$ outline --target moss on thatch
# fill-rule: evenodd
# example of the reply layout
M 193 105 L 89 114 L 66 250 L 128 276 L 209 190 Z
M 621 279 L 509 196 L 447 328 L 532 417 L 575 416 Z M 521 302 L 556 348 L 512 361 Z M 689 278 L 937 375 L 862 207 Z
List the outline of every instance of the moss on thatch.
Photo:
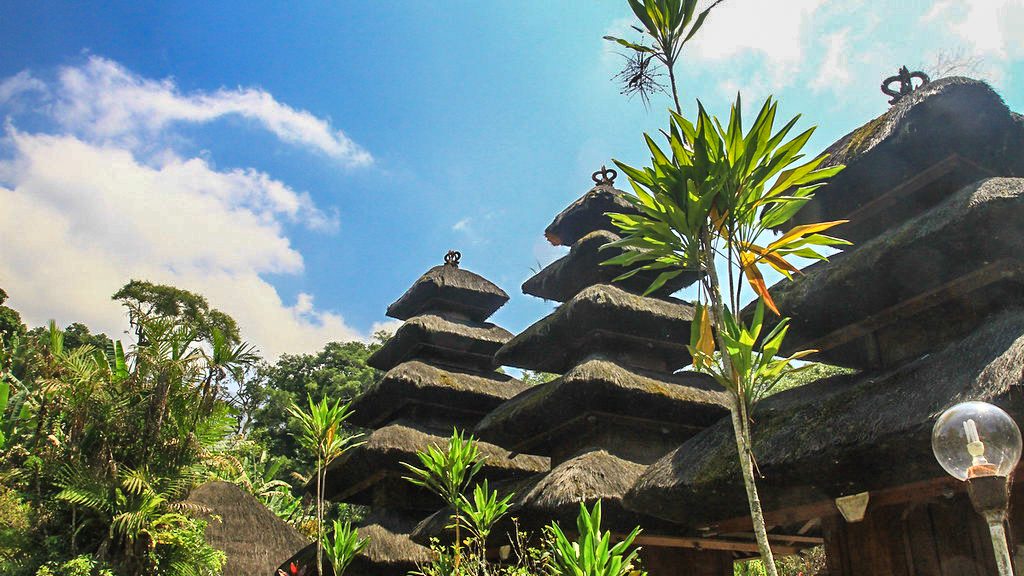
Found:
M 895 370 L 882 373 L 837 376 L 780 393 L 765 400 L 753 411 L 753 449 L 762 477 L 758 480 L 761 497 L 767 512 L 856 493 L 898 486 L 946 475 L 931 455 L 930 436 L 935 417 L 951 405 L 976 399 L 1000 405 L 1017 419 L 1024 418 L 1024 401 L 1019 388 L 1024 382 L 1024 310 L 1017 308 L 1008 310 L 963 339 Z M 692 527 L 746 514 L 743 484 L 738 469 L 731 423 L 726 419 L 698 434 L 648 468 L 626 497 L 627 507 Z
M 840 139 L 824 152 L 830 155 L 824 165 L 846 164 L 847 168 L 816 193 L 815 197 L 788 225 L 841 219 L 893 188 L 954 154 L 999 175 L 1024 175 L 1024 125 L 1017 121 L 998 95 L 984 82 L 952 76 L 932 82 L 902 99 L 884 114 Z M 835 228 L 836 235 L 860 241 L 880 232 L 877 220 L 898 222 L 926 209 L 933 203 L 934 193 L 926 193 L 919 201 L 903 204 L 873 218 Z M 980 174 L 969 169 L 960 177 L 952 175 L 945 188 L 951 193 Z
M 568 435 L 579 435 L 581 430 L 571 424 L 599 414 L 599 426 L 615 426 L 614 418 L 638 422 L 648 422 L 654 430 L 672 430 L 679 441 L 727 415 L 726 396 L 708 376 L 692 372 L 669 375 L 627 368 L 600 357 L 591 357 L 561 377 L 527 390 L 500 406 L 481 421 L 475 431 L 481 438 L 513 450 L 547 454 Z
M 354 411 L 348 421 L 359 426 L 371 428 L 378 427 L 395 419 L 413 408 L 420 408 L 444 414 L 465 425 L 473 424 L 504 401 L 527 389 L 527 385 L 508 375 L 494 372 L 473 372 L 437 367 L 425 362 L 414 360 L 400 364 L 386 373 L 381 380 L 373 384 L 355 400 L 352 406 Z
M 417 280 L 410 289 L 387 309 L 387 316 L 402 320 L 421 314 L 440 311 L 452 311 L 463 314 L 472 320 L 484 321 L 508 300 L 508 295 L 500 288 L 486 279 L 472 272 L 450 265 L 440 265 L 432 268 Z
M 284 562 L 309 543 L 307 539 L 261 504 L 256 498 L 233 484 L 214 480 L 193 489 L 186 501 L 186 507 L 207 521 L 206 539 L 209 544 L 226 553 L 227 561 L 223 572 L 224 576 L 270 575 Z
M 934 208 L 886 234 L 828 261 L 809 266 L 793 281 L 782 281 L 770 290 L 777 305 L 792 321 L 787 351 L 811 347 L 823 349 L 818 358 L 831 363 L 862 368 L 893 363 L 943 345 L 983 321 L 991 309 L 1024 300 L 1024 290 L 1020 290 L 1021 277 L 1011 277 L 1024 252 L 1024 178 L 990 178 L 964 188 Z M 992 280 L 964 294 L 938 295 L 915 317 L 878 316 L 876 328 L 849 344 L 838 338 L 834 349 L 817 340 L 831 333 L 839 332 L 912 298 L 944 286 L 1001 261 L 991 269 Z M 868 355 L 867 337 L 880 339 L 877 359 Z
M 624 198 L 623 192 L 607 184 L 599 184 L 571 204 L 559 214 L 545 230 L 544 235 L 552 245 L 560 245 L 571 246 L 584 236 L 597 230 L 617 231 L 606 213 L 621 213 L 634 214 L 638 212 L 629 201 Z
M 405 421 L 400 421 L 374 431 L 363 438 L 364 444 L 352 449 L 328 467 L 324 496 L 329 500 L 362 504 L 383 505 L 398 509 L 423 510 L 436 510 L 440 503 L 435 496 L 416 487 L 401 478 L 409 473 L 402 463 L 419 464 L 416 452 L 426 450 L 431 446 L 446 448 L 451 431 L 434 429 Z M 500 447 L 484 442 L 478 442 L 479 452 L 486 459 L 480 477 L 495 480 L 520 478 L 549 469 L 548 458 L 520 454 L 515 456 Z M 313 489 L 312 485 L 307 485 L 307 491 Z
M 573 245 L 569 254 L 550 264 L 523 284 L 521 289 L 524 293 L 551 300 L 563 302 L 573 297 L 586 287 L 596 284 L 612 284 L 614 279 L 630 269 L 620 266 L 605 266 L 601 263 L 622 253 L 622 249 L 599 250 L 605 244 L 620 239 L 617 234 L 604 230 L 599 230 L 587 234 Z M 659 270 L 639 273 L 625 280 L 613 284 L 633 293 L 643 293 L 659 275 Z M 695 272 L 681 274 L 651 294 L 655 296 L 667 296 L 693 283 L 700 276 Z
M 600 353 L 617 360 L 631 364 L 651 362 L 671 370 L 685 365 L 690 358 L 686 348 L 690 335 L 690 322 L 693 316 L 693 306 L 679 300 L 643 297 L 608 284 L 600 284 L 584 289 L 549 315 L 535 323 L 509 341 L 495 356 L 496 364 L 562 374 L 591 354 Z
M 401 363 L 411 359 L 430 360 L 445 364 L 488 369 L 493 366 L 492 358 L 496 351 L 513 336 L 508 331 L 492 323 L 478 322 L 440 314 L 424 314 L 410 319 L 397 330 L 393 337 L 367 359 L 367 364 L 381 370 L 389 370 Z

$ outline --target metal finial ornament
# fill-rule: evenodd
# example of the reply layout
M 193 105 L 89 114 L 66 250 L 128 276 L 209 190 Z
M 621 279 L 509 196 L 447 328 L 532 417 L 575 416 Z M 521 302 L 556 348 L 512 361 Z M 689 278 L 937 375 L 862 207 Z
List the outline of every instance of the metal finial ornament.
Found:
M 890 106 L 896 103 L 905 96 L 929 83 L 930 79 L 928 75 L 920 71 L 910 72 L 906 66 L 902 66 L 899 70 L 897 75 L 886 78 L 881 85 L 881 89 L 884 94 L 892 97 L 889 101 Z M 888 86 L 897 82 L 900 84 L 898 92 Z M 921 83 L 915 87 L 913 81 L 914 78 L 920 79 Z
M 617 172 L 613 169 L 609 169 L 602 165 L 601 169 L 592 174 L 592 180 L 598 185 L 613 185 L 614 181 L 617 176 Z
M 458 268 L 460 263 L 461 257 L 461 252 L 453 250 L 449 250 L 444 258 L 445 265 L 451 266 L 457 268 Z

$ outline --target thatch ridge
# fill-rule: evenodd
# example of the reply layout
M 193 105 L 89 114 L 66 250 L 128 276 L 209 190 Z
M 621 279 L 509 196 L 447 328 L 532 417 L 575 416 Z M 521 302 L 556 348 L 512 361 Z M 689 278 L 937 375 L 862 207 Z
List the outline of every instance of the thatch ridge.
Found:
M 560 377 L 527 390 L 499 406 L 479 423 L 475 431 L 482 439 L 517 450 L 546 454 L 550 449 L 551 436 L 578 433 L 573 430 L 555 432 L 558 425 L 593 414 L 612 414 L 657 423 L 662 427 L 675 428 L 681 426 L 694 431 L 710 425 L 726 415 L 726 396 L 708 375 L 686 372 L 670 375 L 624 367 L 608 359 L 592 356 Z
M 223 572 L 223 576 L 248 576 L 254 574 L 270 575 L 284 562 L 310 542 L 305 537 L 275 515 L 252 495 L 233 484 L 221 481 L 211 481 L 194 488 L 185 502 L 189 507 L 202 511 L 195 514 L 207 521 L 206 540 L 214 547 L 227 553 L 227 561 Z
M 585 235 L 596 230 L 616 230 L 606 212 L 634 214 L 638 211 L 624 196 L 624 192 L 606 184 L 598 184 L 558 214 L 545 230 L 544 235 L 552 245 L 572 245 Z
M 554 301 L 565 302 L 587 287 L 596 284 L 612 284 L 614 279 L 630 269 L 622 266 L 604 266 L 603 262 L 622 253 L 623 249 L 615 248 L 601 251 L 601 247 L 620 238 L 617 234 L 606 230 L 598 230 L 587 234 L 573 244 L 569 254 L 551 263 L 521 285 L 523 293 Z M 644 293 L 661 271 L 645 271 L 613 284 L 631 292 Z M 651 295 L 656 296 L 667 296 L 695 282 L 699 277 L 698 272 L 686 272 L 667 282 Z
M 893 187 L 953 154 L 958 155 L 999 175 L 1024 175 L 1024 155 L 1019 154 L 1024 145 L 1024 127 L 1009 110 L 1000 97 L 984 82 L 961 77 L 949 77 L 932 82 L 904 97 L 884 114 L 843 137 L 824 152 L 830 155 L 823 166 L 845 164 L 847 168 L 816 193 L 816 198 L 806 205 L 786 226 L 839 219 Z M 838 236 L 854 238 L 857 222 L 834 229 Z
M 445 314 L 421 314 L 406 321 L 385 344 L 367 359 L 368 366 L 383 370 L 390 370 L 402 362 L 413 359 L 431 359 L 442 363 L 470 367 L 491 368 L 493 355 L 506 342 L 512 338 L 512 334 L 503 328 L 492 323 L 467 320 Z
M 910 220 L 884 236 L 876 238 L 827 262 L 820 262 L 808 267 L 793 281 L 781 281 L 770 289 L 776 304 L 793 321 L 786 350 L 800 349 L 817 339 L 975 271 L 988 264 L 1004 260 L 1020 262 L 1024 247 L 1024 178 L 990 178 L 966 187 L 929 211 Z M 826 362 L 864 368 L 867 360 L 844 350 L 825 351 L 819 356 Z M 926 344 L 936 347 L 944 344 L 958 333 L 941 334 L 941 326 L 928 331 Z M 950 305 L 945 323 L 952 326 L 959 308 Z M 907 319 L 892 318 L 893 322 L 907 323 Z M 971 316 L 984 317 L 972 309 Z
M 459 420 L 469 418 L 475 421 L 495 408 L 504 401 L 526 389 L 528 385 L 509 375 L 495 372 L 466 371 L 440 367 L 418 360 L 411 360 L 398 365 L 390 370 L 378 381 L 374 383 L 352 403 L 353 412 L 348 421 L 355 425 L 369 428 L 378 427 L 391 420 L 410 405 L 432 406 L 444 412 L 458 412 L 463 415 Z
M 510 340 L 496 353 L 496 364 L 563 374 L 588 355 L 598 352 L 623 361 L 631 361 L 642 357 L 655 359 L 673 369 L 683 367 L 691 359 L 686 349 L 689 338 L 693 306 L 678 299 L 643 297 L 608 284 L 598 284 L 584 289 L 549 315 L 541 319 Z
M 943 410 L 959 402 L 978 400 L 997 403 L 1018 419 L 1024 417 L 1024 399 L 1018 389 L 1024 382 L 1024 309 L 1014 307 L 958 342 L 897 369 L 882 373 L 837 376 L 777 394 L 763 401 L 753 412 L 753 450 L 763 477 L 758 481 L 765 510 L 769 511 L 945 476 L 931 454 L 930 435 L 934 420 Z M 726 419 L 697 435 L 647 469 L 626 497 L 627 507 L 692 527 L 745 514 L 745 497 L 738 469 L 731 423 Z
M 390 487 L 401 490 L 392 494 L 403 501 L 387 504 L 396 508 L 434 510 L 440 504 L 433 495 L 418 489 L 401 478 L 409 473 L 401 463 L 419 464 L 416 452 L 426 450 L 429 446 L 446 447 L 451 432 L 427 427 L 403 419 L 370 433 L 361 440 L 366 443 L 352 449 L 328 467 L 324 495 L 329 500 L 365 504 L 381 504 L 373 501 L 373 491 L 377 483 L 388 482 Z M 549 460 L 543 457 L 521 454 L 514 455 L 502 448 L 486 442 L 478 442 L 478 448 L 485 461 L 480 477 L 495 480 L 519 478 L 549 469 Z M 313 488 L 310 484 L 306 486 L 307 492 Z
M 461 313 L 473 320 L 484 321 L 505 303 L 510 297 L 499 287 L 480 275 L 458 267 L 449 265 L 439 265 L 430 269 L 422 276 L 396 301 L 387 308 L 387 316 L 401 320 L 405 320 L 420 314 L 439 311 L 452 311 Z

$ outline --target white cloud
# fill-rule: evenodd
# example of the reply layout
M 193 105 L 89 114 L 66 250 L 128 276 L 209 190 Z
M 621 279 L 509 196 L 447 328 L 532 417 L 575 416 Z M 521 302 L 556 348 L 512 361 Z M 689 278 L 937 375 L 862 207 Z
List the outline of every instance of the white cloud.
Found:
M 258 345 L 267 356 L 316 349 L 328 340 L 363 338 L 337 314 L 316 310 L 311 295 L 301 293 L 294 304 L 284 303 L 273 286 L 261 276 L 269 273 L 292 274 L 302 272 L 303 260 L 283 232 L 283 221 L 297 220 L 316 228 L 334 221 L 319 211 L 308 197 L 256 170 L 216 171 L 200 158 L 182 159 L 168 152 L 157 165 L 142 164 L 130 151 L 71 137 L 10 132 L 7 139 L 14 156 L 0 163 L 0 283 L 29 323 L 38 325 L 53 317 L 63 324 L 78 321 L 117 336 L 124 327 L 123 312 L 108 297 L 130 278 L 140 278 L 196 291 L 239 321 L 245 338 Z
M 389 320 L 376 322 L 372 325 L 370 332 L 372 335 L 382 331 L 393 334 L 405 323 L 403 321 L 391 319 L 393 320 Z
M 468 232 L 471 222 L 471 218 L 465 217 L 456 222 L 452 227 L 452 231 L 459 231 Z
M 229 116 L 237 116 L 256 122 L 285 142 L 315 150 L 350 166 L 364 166 L 372 163 L 373 157 L 341 131 L 333 128 L 328 122 L 306 111 L 298 110 L 280 102 L 263 90 L 250 88 L 182 94 L 171 78 L 159 81 L 140 77 L 111 60 L 93 56 L 82 66 L 62 68 L 56 86 L 53 113 L 64 128 L 89 139 L 135 146 L 144 137 L 159 133 L 177 123 L 205 123 Z
M 825 53 L 819 70 L 810 83 L 811 88 L 817 93 L 827 89 L 835 92 L 839 92 L 850 84 L 852 78 L 848 56 L 850 51 L 849 40 L 850 28 L 845 28 L 834 33 L 826 35 L 821 42 L 825 49 Z
M 1024 44 L 1020 37 L 1020 32 L 1024 27 L 1024 0 L 938 0 L 922 18 L 922 22 L 927 26 L 944 25 L 945 32 L 957 36 L 968 45 L 972 56 L 980 57 L 982 73 L 998 82 L 1004 78 L 1009 61 L 1024 57 Z
M 0 81 L 0 104 L 5 104 L 24 94 L 33 92 L 46 93 L 46 85 L 40 80 L 34 77 L 27 71 L 23 71 L 13 76 Z
M 687 57 L 719 62 L 747 53 L 763 60 L 774 86 L 787 85 L 803 59 L 804 38 L 808 23 L 818 9 L 825 5 L 825 0 L 789 0 L 785 2 L 769 2 L 761 0 L 728 0 L 712 10 L 700 31 L 686 48 Z
M 926 22 L 943 21 L 947 28 L 971 44 L 977 51 L 1001 59 L 1016 57 L 1024 53 L 1024 45 L 1021 41 L 1019 34 L 1024 25 L 1024 0 L 940 0 L 923 16 Z

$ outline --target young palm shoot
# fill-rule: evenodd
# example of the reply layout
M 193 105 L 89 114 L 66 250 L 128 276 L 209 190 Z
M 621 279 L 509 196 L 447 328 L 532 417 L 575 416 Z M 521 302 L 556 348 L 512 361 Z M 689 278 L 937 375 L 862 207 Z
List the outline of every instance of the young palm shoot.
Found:
M 611 542 L 611 533 L 600 531 L 601 517 L 601 504 L 598 500 L 590 512 L 582 502 L 577 521 L 578 541 L 570 540 L 555 521 L 548 527 L 552 538 L 551 542 L 554 573 L 559 576 L 625 576 L 629 575 L 646 576 L 646 572 L 637 572 L 634 567 L 640 548 L 629 550 L 641 530 L 638 526 L 628 535 L 613 546 Z
M 825 154 L 803 163 L 801 151 L 813 132 L 813 127 L 787 140 L 799 116 L 775 131 L 776 103 L 770 98 L 763 104 L 750 129 L 744 134 L 739 96 L 725 127 L 700 105 L 696 124 L 673 112 L 666 154 L 650 136 L 644 135 L 651 154 L 651 165 L 642 169 L 615 162 L 629 178 L 633 193 L 627 196 L 640 214 L 610 214 L 614 223 L 623 233 L 622 239 L 607 245 L 630 249 L 604 263 L 635 267 L 618 278 L 626 278 L 644 270 L 660 272 L 647 293 L 688 269 L 702 272 L 689 347 L 697 370 L 708 373 L 730 393 L 732 419 L 740 464 L 758 544 L 769 575 L 776 575 L 754 478 L 750 433 L 750 409 L 787 374 L 797 370 L 790 362 L 814 351 L 803 351 L 782 359 L 777 358 L 790 324 L 782 318 L 764 335 L 765 307 L 780 314 L 765 284 L 761 268 L 767 266 L 790 278 L 799 271 L 789 258 L 826 259 L 820 249 L 849 243 L 821 233 L 843 221 L 796 226 L 770 242 L 762 240 L 774 229 L 786 223 L 841 166 L 821 168 Z M 739 278 L 744 277 L 759 299 L 749 324 L 739 314 L 743 284 Z M 720 281 L 718 271 L 720 264 L 728 269 L 727 284 Z
M 331 535 L 322 537 L 321 544 L 334 571 L 334 576 L 342 576 L 347 568 L 359 553 L 366 548 L 369 542 L 368 538 L 360 538 L 357 530 L 351 527 L 351 523 L 334 520 Z
M 342 405 L 339 399 L 331 403 L 324 397 L 318 404 L 308 397 L 309 412 L 305 412 L 295 404 L 289 408 L 290 414 L 300 422 L 301 434 L 298 439 L 302 447 L 315 453 L 317 459 L 316 474 L 316 513 L 317 543 L 324 542 L 324 519 L 323 486 L 328 465 L 350 449 L 360 444 L 355 442 L 356 437 L 346 434 L 342 429 L 343 422 L 352 414 L 350 408 L 351 402 Z M 323 575 L 323 545 L 317 547 L 317 575 Z
M 429 446 L 427 451 L 421 451 L 417 453 L 422 469 L 403 462 L 411 474 L 406 480 L 431 491 L 440 496 L 453 511 L 453 520 L 455 531 L 455 567 L 459 568 L 461 537 L 460 529 L 464 519 L 460 513 L 463 503 L 463 494 L 483 465 L 483 461 L 474 438 L 470 436 L 466 437 L 455 428 L 445 451 L 435 446 Z
M 482 483 L 475 485 L 471 500 L 464 495 L 461 496 L 457 518 L 462 517 L 477 547 L 477 558 L 485 559 L 488 539 L 494 526 L 508 511 L 514 494 L 510 493 L 501 498 L 498 492 L 489 489 L 488 481 L 485 479 Z

